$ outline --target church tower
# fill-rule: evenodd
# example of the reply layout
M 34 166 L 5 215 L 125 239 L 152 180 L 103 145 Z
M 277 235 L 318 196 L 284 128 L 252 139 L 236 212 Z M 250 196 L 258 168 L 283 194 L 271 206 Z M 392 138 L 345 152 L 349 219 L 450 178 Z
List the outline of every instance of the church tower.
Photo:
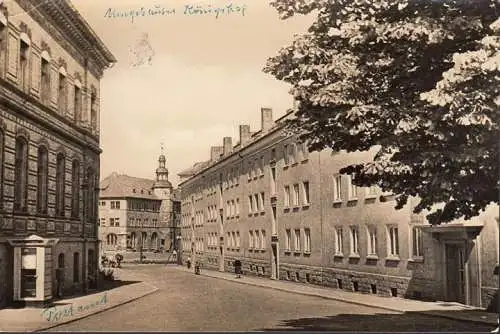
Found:
M 153 186 L 153 190 L 156 196 L 161 199 L 166 199 L 170 200 L 172 189 L 172 184 L 168 180 L 168 170 L 166 167 L 166 159 L 163 153 L 163 143 L 161 149 L 161 153 L 158 160 L 158 167 L 156 170 L 156 180 Z

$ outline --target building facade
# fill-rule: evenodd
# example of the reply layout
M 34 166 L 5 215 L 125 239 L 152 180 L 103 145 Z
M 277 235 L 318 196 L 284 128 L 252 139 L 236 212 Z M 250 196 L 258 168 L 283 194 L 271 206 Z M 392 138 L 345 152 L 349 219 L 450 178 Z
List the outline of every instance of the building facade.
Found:
M 172 186 L 168 179 L 168 170 L 165 166 L 166 158 L 162 153 L 158 161 L 159 165 L 156 171 L 156 180 L 139 178 L 113 173 L 102 181 L 100 187 L 99 210 L 99 231 L 100 249 L 103 254 L 125 251 L 152 251 L 169 250 L 175 247 L 175 221 L 174 210 L 177 206 L 176 196 Z
M 273 279 L 290 280 L 379 295 L 451 301 L 486 307 L 498 291 L 498 251 L 498 207 L 493 208 L 473 221 L 448 224 L 438 227 L 430 227 L 422 215 L 412 214 L 413 201 L 401 210 L 395 210 L 394 195 L 380 191 L 377 187 L 360 188 L 354 185 L 350 176 L 340 174 L 339 170 L 348 165 L 373 159 L 374 151 L 346 153 L 327 150 L 309 153 L 305 144 L 284 132 L 282 124 L 290 113 L 275 122 L 272 117 L 272 110 L 264 107 L 261 111 L 261 130 L 251 133 L 249 125 L 239 125 L 239 143 L 233 146 L 231 137 L 223 137 L 223 146 L 211 147 L 211 160 L 198 163 L 181 174 L 181 221 L 183 258 L 190 256 L 193 261 L 201 261 L 204 267 L 225 271 L 233 271 L 234 260 L 240 260 L 246 273 L 265 276 Z
M 99 167 L 99 119 L 100 81 L 104 70 L 117 61 L 69 1 L 45 1 L 15 0 L 0 2 L 0 219 L 0 307 L 13 303 L 43 303 L 57 296 L 88 289 L 90 282 L 94 282 L 97 271 L 97 218 Z

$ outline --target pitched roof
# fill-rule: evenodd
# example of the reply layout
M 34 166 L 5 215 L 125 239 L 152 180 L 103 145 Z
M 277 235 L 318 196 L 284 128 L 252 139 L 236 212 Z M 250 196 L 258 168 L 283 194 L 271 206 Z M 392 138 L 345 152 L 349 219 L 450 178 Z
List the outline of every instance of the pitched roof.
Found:
M 116 173 L 113 173 L 101 181 L 100 186 L 100 197 L 103 198 L 129 197 L 149 199 L 158 199 L 153 192 L 153 185 L 156 181 L 148 179 L 133 177 L 126 175 L 120 175 Z

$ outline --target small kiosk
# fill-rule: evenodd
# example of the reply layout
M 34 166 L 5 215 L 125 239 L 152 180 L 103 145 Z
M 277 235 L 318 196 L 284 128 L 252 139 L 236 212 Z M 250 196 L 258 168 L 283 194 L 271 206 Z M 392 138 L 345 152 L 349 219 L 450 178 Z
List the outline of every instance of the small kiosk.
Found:
M 46 301 L 52 299 L 52 247 L 59 241 L 58 239 L 44 238 L 35 235 L 31 235 L 25 238 L 13 238 L 8 240 L 9 244 L 13 247 L 14 262 L 13 281 L 13 298 L 14 302 L 24 302 L 28 304 L 42 304 Z

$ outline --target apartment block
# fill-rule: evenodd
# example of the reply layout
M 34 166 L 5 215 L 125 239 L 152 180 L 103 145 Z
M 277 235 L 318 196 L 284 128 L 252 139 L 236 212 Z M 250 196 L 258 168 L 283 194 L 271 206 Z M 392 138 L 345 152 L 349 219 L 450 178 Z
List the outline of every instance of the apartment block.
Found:
M 239 142 L 233 145 L 231 137 L 224 137 L 221 146 L 210 147 L 210 159 L 196 164 L 181 173 L 181 226 L 183 258 L 191 257 L 192 261 L 200 261 L 204 267 L 222 271 L 234 271 L 233 262 L 240 259 L 246 274 L 319 285 L 350 291 L 386 296 L 455 301 L 471 305 L 487 307 L 498 292 L 498 252 L 498 208 L 493 208 L 483 215 L 471 221 L 457 222 L 436 227 L 428 226 L 424 216 L 413 214 L 414 199 L 400 210 L 395 210 L 394 194 L 381 192 L 377 187 L 358 187 L 353 184 L 350 175 L 340 175 L 340 169 L 348 165 L 373 159 L 375 149 L 364 152 L 336 152 L 326 149 L 320 152 L 309 152 L 306 144 L 283 131 L 283 123 L 292 113 L 274 121 L 271 108 L 261 108 L 261 130 L 252 133 L 249 125 L 239 125 Z

